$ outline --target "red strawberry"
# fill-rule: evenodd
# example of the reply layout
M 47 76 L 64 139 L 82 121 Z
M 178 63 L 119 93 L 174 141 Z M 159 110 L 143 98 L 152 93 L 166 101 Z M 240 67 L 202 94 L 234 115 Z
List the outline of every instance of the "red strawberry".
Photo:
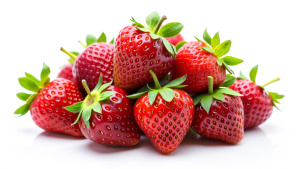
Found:
M 141 129 L 147 136 L 151 141 L 154 146 L 160 151 L 164 153 L 170 153 L 174 151 L 178 146 L 181 142 L 189 129 L 194 115 L 194 105 L 192 99 L 185 91 L 176 89 L 176 88 L 180 88 L 185 86 L 179 85 L 185 80 L 186 76 L 180 78 L 170 82 L 162 88 L 161 87 L 155 74 L 150 70 L 150 72 L 154 79 L 155 84 L 155 88 L 144 92 L 128 96 L 130 98 L 135 98 L 140 97 L 136 102 L 134 108 L 134 116 L 137 123 Z M 175 88 L 174 90 L 170 88 Z
M 244 117 L 243 104 L 239 93 L 236 92 L 227 88 L 219 88 L 215 91 L 213 91 L 213 78 L 209 76 L 209 92 L 193 98 L 195 106 L 195 114 L 192 126 L 195 132 L 199 134 L 204 137 L 222 140 L 229 143 L 235 144 L 241 141 L 243 137 L 244 133 L 243 122 L 244 124 Z M 235 80 L 234 78 L 232 82 Z
M 126 97 L 127 93 L 126 91 L 118 87 L 111 85 L 112 82 L 101 85 L 102 81 L 102 77 L 100 77 L 97 85 L 94 90 L 90 92 L 86 84 L 85 80 L 83 80 L 83 85 L 87 91 L 88 95 L 84 101 L 75 104 L 65 108 L 68 110 L 74 112 L 79 112 L 78 118 L 75 123 L 79 121 L 79 125 L 82 132 L 85 137 L 95 142 L 106 145 L 115 146 L 133 146 L 140 142 L 140 132 L 138 127 L 134 119 L 132 109 L 133 105 L 130 99 Z
M 184 40 L 181 34 L 178 34 L 172 37 L 166 38 L 172 45 L 176 46 L 179 42 L 184 41 Z
M 41 73 L 41 80 L 36 79 L 35 77 L 30 74 L 26 73 L 26 77 L 19 78 L 20 85 L 26 89 L 30 91 L 35 92 L 34 94 L 18 93 L 17 95 L 19 99 L 27 102 L 15 111 L 15 114 L 22 115 L 26 114 L 30 110 L 31 115 L 34 122 L 40 127 L 45 130 L 50 131 L 67 134 L 78 137 L 83 137 L 78 125 L 71 125 L 75 120 L 77 116 L 74 114 L 64 109 L 65 106 L 69 106 L 82 100 L 83 99 L 79 90 L 75 84 L 69 80 L 60 78 L 54 80 L 49 83 L 50 79 L 48 76 L 50 72 L 50 68 L 45 64 Z
M 58 74 L 57 78 L 64 78 L 70 80 L 76 84 L 77 86 L 77 80 L 75 76 L 74 76 L 72 72 L 73 64 L 75 60 L 77 57 L 78 53 L 76 52 L 69 52 L 64 49 L 64 48 L 61 48 L 61 52 L 62 51 L 68 55 L 70 56 L 69 62 L 70 63 L 63 66 Z
M 172 37 L 179 33 L 183 27 L 182 24 L 175 22 L 169 23 L 161 28 L 160 27 L 162 23 L 166 18 L 164 15 L 161 19 L 157 12 L 152 12 L 146 19 L 149 28 L 137 22 L 132 18 L 133 25 L 123 28 L 116 39 L 114 58 L 114 74 L 113 74 L 115 85 L 127 90 L 133 90 L 152 82 L 154 82 L 149 72 L 150 69 L 154 71 L 159 79 L 163 77 L 171 71 L 173 62 L 172 54 L 175 57 L 175 47 L 166 40 L 165 37 Z
M 279 80 L 279 78 L 277 78 L 273 79 L 265 84 L 266 85 L 259 86 L 255 84 L 257 71 L 259 66 L 255 66 L 250 72 L 250 79 L 252 80 L 248 80 L 245 76 L 241 74 L 241 75 L 235 83 L 231 86 L 230 85 L 230 89 L 234 90 L 242 94 L 243 95 L 242 100 L 244 105 L 245 121 L 244 125 L 245 129 L 257 126 L 261 124 L 267 120 L 271 115 L 273 110 L 273 106 L 277 107 L 275 103 L 279 103 L 277 99 L 281 99 L 285 96 L 283 95 L 279 95 L 278 93 L 270 92 L 265 91 L 264 87 L 274 82 Z
M 104 83 L 110 82 L 113 78 L 112 76 L 113 74 L 113 52 L 114 46 L 110 43 L 106 43 L 106 37 L 104 33 L 102 33 L 98 40 L 96 39 L 90 38 L 92 39 L 86 41 L 88 41 L 88 47 L 80 54 L 78 56 L 74 63 L 73 72 L 73 73 L 76 77 L 80 90 L 84 93 L 86 92 L 85 91 L 81 83 L 81 82 L 84 78 L 87 82 L 89 88 L 93 89 L 96 85 L 99 79 L 100 74 L 102 74 Z M 91 35 L 88 35 L 87 38 L 92 37 Z
M 192 94 L 204 91 L 208 89 L 207 76 L 212 76 L 214 80 L 213 86 L 217 87 L 223 83 L 226 77 L 226 68 L 230 73 L 234 73 L 233 72 L 228 65 L 236 65 L 242 62 L 243 60 L 229 56 L 222 57 L 229 52 L 231 46 L 231 42 L 232 41 L 228 40 L 220 44 L 219 33 L 216 33 L 212 39 L 205 30 L 203 37 L 206 43 L 197 39 L 197 42 L 189 42 L 185 44 L 181 43 L 175 48 L 179 49 L 175 58 L 173 68 L 170 75 L 170 79 L 175 79 L 184 75 L 187 74 L 187 80 L 183 84 L 187 85 L 184 90 Z M 180 48 L 178 47 L 183 46 Z

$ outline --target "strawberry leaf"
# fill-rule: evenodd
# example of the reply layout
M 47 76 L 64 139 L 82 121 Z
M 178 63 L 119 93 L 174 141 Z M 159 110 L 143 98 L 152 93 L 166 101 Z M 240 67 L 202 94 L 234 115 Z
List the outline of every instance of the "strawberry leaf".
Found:
M 219 32 L 217 32 L 212 39 L 211 44 L 212 49 L 214 50 L 220 43 L 220 41 Z
M 69 52 L 76 56 L 80 55 L 79 54 L 79 52 L 78 52 L 73 51 Z
M 81 111 L 82 107 L 83 101 L 79 102 L 78 102 L 70 106 L 64 107 L 65 109 L 73 113 L 79 113 Z
M 86 36 L 86 43 L 87 45 L 85 46 L 88 46 L 96 42 L 97 42 L 97 38 L 94 36 L 89 34 L 89 35 Z
M 231 74 L 234 74 L 233 70 L 224 62 L 223 63 L 223 64 L 228 72 Z
M 230 75 L 231 74 L 227 74 L 226 77 L 225 81 L 219 86 L 222 87 L 229 87 L 230 86 L 235 82 L 236 78 L 235 77 Z
M 207 30 L 206 28 L 203 34 L 203 38 L 206 43 L 210 45 L 211 45 L 211 41 L 212 41 L 210 36 L 207 31 Z M 200 41 L 199 39 L 198 41 Z
M 183 45 L 187 43 L 186 41 L 183 41 L 179 42 L 176 46 L 176 51 L 178 51 Z
M 150 35 L 153 40 L 155 40 L 161 38 L 161 37 L 151 32 L 150 31 Z
M 217 64 L 220 66 L 224 65 L 223 64 L 223 60 L 222 59 L 217 57 Z
M 30 91 L 37 92 L 38 92 L 39 88 L 37 84 L 33 81 L 30 79 L 26 77 L 23 77 L 18 79 L 21 86 L 26 89 Z
M 208 47 L 201 47 L 202 49 L 210 53 L 215 53 Z
M 110 99 L 110 95 L 111 96 L 115 93 L 111 91 L 106 91 L 102 93 L 101 93 L 98 101 L 103 101 L 108 99 L 109 97 Z
M 26 94 L 28 93 L 19 92 L 21 93 L 17 93 L 17 97 L 21 100 L 23 101 L 27 101 L 27 99 L 32 95 L 30 94 Z
M 128 95 L 127 98 L 133 99 L 137 99 L 141 97 L 148 92 L 150 91 L 148 90 L 143 92 L 132 94 L 133 95 Z
M 253 67 L 250 72 L 249 77 L 250 75 L 250 80 L 255 83 L 256 83 L 256 77 L 258 69 L 258 65 L 257 65 Z
M 243 74 L 240 70 L 239 78 L 238 76 L 237 79 L 243 79 L 248 80 L 248 78 L 244 75 Z
M 224 101 L 225 98 L 223 94 L 219 92 L 215 92 L 212 96 L 213 98 L 217 100 Z
M 100 76 L 96 85 L 92 91 L 93 92 L 97 91 L 101 86 L 102 84 L 102 73 L 100 73 Z
M 170 88 L 175 87 L 181 84 L 186 80 L 187 76 L 188 75 L 185 75 L 181 77 L 174 80 L 173 80 L 165 85 L 164 88 L 166 87 Z
M 162 28 L 161 27 L 157 33 L 157 35 L 164 37 L 172 37 L 180 33 L 181 29 L 182 31 L 183 25 L 181 23 L 177 22 L 172 22 L 170 23 L 169 23 L 165 25 Z
M 151 14 L 146 17 L 146 22 L 149 27 L 149 29 L 153 32 L 155 29 L 160 19 L 160 18 L 159 14 L 155 11 L 151 13 Z
M 194 37 L 198 42 L 202 42 L 200 39 L 195 36 Z
M 92 109 L 96 112 L 101 114 L 102 112 L 102 108 L 99 102 L 95 102 L 92 106 Z
M 42 86 L 46 86 L 49 82 L 50 80 L 49 76 L 50 72 L 50 68 L 44 63 L 43 62 L 43 66 L 40 77 L 41 79 L 41 84 Z
M 150 30 L 146 28 L 143 28 L 136 26 L 136 30 L 137 29 L 143 32 L 150 32 Z
M 235 91 L 228 88 L 220 88 L 216 90 L 215 93 L 220 93 L 229 95 L 234 96 L 244 96 L 239 93 Z
M 152 90 L 148 92 L 148 99 L 151 106 L 154 102 L 158 93 L 158 90 Z
M 231 46 L 231 42 L 232 41 L 229 40 L 225 41 L 219 45 L 215 48 L 214 53 L 217 57 L 221 57 L 225 55 L 229 52 Z
M 112 40 L 109 42 L 112 44 L 114 44 L 115 40 L 113 37 Z
M 104 32 L 102 32 L 102 33 L 98 39 L 97 38 L 97 42 L 107 42 L 107 40 L 106 36 Z
M 208 114 L 209 111 L 213 100 L 213 99 L 212 95 L 206 94 L 208 95 L 204 95 L 201 100 L 200 102 L 202 106 Z
M 222 58 L 221 58 L 227 65 L 234 66 L 239 64 L 243 62 L 243 60 L 241 59 L 230 56 L 226 56 Z
M 29 110 L 30 108 L 30 104 L 32 103 L 27 103 L 23 105 L 17 109 L 14 113 L 15 114 L 22 116 L 26 114 Z
M 197 105 L 200 101 L 204 95 L 200 95 L 192 97 L 192 99 L 194 103 L 194 105 Z
M 112 83 L 114 81 L 111 81 L 102 85 L 101 86 L 98 91 L 99 92 L 101 92 L 108 88 Z
M 168 102 L 172 101 L 173 97 L 174 99 L 175 94 L 174 90 L 173 90 L 169 88 L 163 88 L 159 90 L 159 94 L 163 97 L 164 100 Z
M 161 38 L 166 49 L 170 52 L 173 57 L 177 56 L 176 55 L 176 49 L 175 51 L 173 47 L 171 46 L 174 46 L 165 39 L 166 38 Z
M 26 72 L 25 73 L 26 77 L 30 79 L 36 84 L 39 86 L 41 86 L 41 83 L 37 78 L 30 74 Z
M 90 126 L 89 120 L 91 116 L 92 109 L 88 107 L 84 108 L 86 109 L 83 109 L 82 114 L 83 122 L 84 120 L 85 124 L 89 130 Z

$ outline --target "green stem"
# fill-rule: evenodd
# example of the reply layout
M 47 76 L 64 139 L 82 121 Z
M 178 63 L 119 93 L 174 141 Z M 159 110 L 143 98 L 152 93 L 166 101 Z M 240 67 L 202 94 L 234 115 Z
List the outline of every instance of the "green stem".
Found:
M 87 47 L 84 43 L 79 40 L 78 42 L 85 48 Z
M 161 89 L 161 87 L 159 81 L 157 77 L 151 69 L 150 71 L 149 71 L 153 78 L 155 86 L 155 89 Z
M 94 99 L 87 84 L 86 81 L 87 80 L 82 80 L 82 84 L 86 91 L 92 103 L 94 103 L 95 100 Z
M 162 24 L 167 18 L 164 14 L 161 19 L 159 21 L 154 31 L 154 34 L 158 34 L 157 33 L 160 28 Z
M 261 86 L 264 87 L 265 87 L 270 84 L 280 80 L 280 78 L 278 77 L 275 78 L 267 82 L 263 85 Z
M 67 51 L 66 51 L 62 46 L 60 50 L 64 52 L 65 54 L 69 55 L 72 59 L 76 60 L 77 56 Z
M 209 86 L 208 94 L 213 94 L 213 77 L 209 76 L 208 77 L 208 88 Z

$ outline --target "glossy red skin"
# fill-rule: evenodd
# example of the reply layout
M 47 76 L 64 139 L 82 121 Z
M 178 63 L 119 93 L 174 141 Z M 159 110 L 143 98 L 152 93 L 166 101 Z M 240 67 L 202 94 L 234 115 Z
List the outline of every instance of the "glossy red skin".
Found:
M 149 83 L 153 82 L 153 79 L 149 72 L 149 69 L 153 71 L 159 79 L 163 77 L 171 71 L 173 62 L 173 58 L 171 54 L 165 48 L 161 39 L 154 40 L 150 37 L 149 33 L 145 33 L 135 28 L 135 26 L 127 26 L 121 30 L 117 38 L 115 43 L 114 62 L 114 74 L 113 74 L 115 85 L 124 89 L 128 91 L 132 90 L 137 89 Z
M 85 137 L 95 142 L 106 145 L 111 146 L 133 146 L 139 143 L 140 139 L 140 132 L 139 128 L 134 119 L 133 112 L 133 105 L 131 100 L 126 97 L 127 93 L 126 91 L 118 87 L 114 86 L 111 86 L 104 91 L 113 91 L 114 93 L 109 99 L 100 103 L 102 107 L 102 114 L 92 111 L 91 117 L 89 123 L 90 121 L 90 128 L 88 129 L 85 124 L 82 118 L 79 122 L 80 129 Z
M 200 135 L 204 137 L 220 140 L 224 141 L 228 143 L 235 144 L 239 143 L 242 139 L 244 135 L 244 129 L 243 125 L 244 121 L 244 117 L 243 104 L 241 98 L 237 96 L 229 96 L 224 94 L 225 100 L 223 101 L 213 100 L 209 113 L 207 113 L 200 103 L 195 106 L 195 114 L 194 119 L 192 125 L 193 130 Z
M 172 44 L 175 46 L 180 42 L 185 40 L 183 38 L 181 35 L 182 34 L 178 34 L 172 37 L 166 38 L 166 40 L 167 40 Z
M 68 64 L 64 65 L 58 74 L 57 78 L 63 78 L 67 79 L 71 81 L 75 84 L 77 84 L 77 80 L 73 75 L 72 71 L 73 67 L 73 64 Z
M 148 94 L 144 95 L 136 101 L 134 108 L 134 116 L 137 123 L 141 129 L 147 136 L 151 141 L 156 148 L 163 153 L 171 153 L 176 149 L 183 139 L 190 127 L 193 119 L 194 113 L 194 105 L 191 97 L 185 92 L 181 90 L 175 90 L 175 96 L 172 102 L 167 102 L 163 100 L 160 94 L 158 94 L 156 100 L 151 107 L 148 98 Z
M 231 86 L 229 88 L 238 92 L 244 96 L 241 97 L 243 102 L 244 107 L 245 119 L 245 123 L 244 125 L 245 129 L 257 126 L 261 124 L 267 120 L 271 115 L 273 110 L 273 106 L 272 101 L 270 97 L 267 92 L 251 81 L 249 80 L 236 80 L 234 84 Z
M 32 103 L 30 107 L 30 111 L 32 118 L 36 125 L 45 130 L 54 132 L 63 133 L 78 137 L 82 137 L 83 136 L 79 128 L 78 124 L 72 125 L 75 121 L 77 117 L 77 114 L 68 111 L 64 108 L 82 100 L 83 99 L 79 90 L 75 84 L 69 80 L 61 78 L 57 78 L 49 83 L 38 95 Z
M 212 76 L 214 80 L 213 81 L 213 86 L 216 87 L 220 86 L 224 82 L 226 78 L 226 70 L 224 66 L 219 66 L 216 61 L 218 59 L 215 55 L 205 51 L 200 47 L 206 47 L 206 44 L 203 42 L 188 42 L 178 50 L 177 55 L 174 60 L 173 68 L 170 74 L 170 79 L 173 80 L 183 76 L 186 74 L 187 78 L 183 84 L 188 86 L 182 89 L 189 93 L 193 94 L 205 91 L 207 91 L 208 87 L 207 78 L 208 76 Z
M 93 90 L 96 85 L 98 82 L 101 73 L 103 80 L 103 84 L 110 82 L 113 78 L 113 51 L 114 47 L 112 44 L 108 43 L 101 42 L 97 42 L 92 44 L 85 49 L 77 58 L 74 63 L 73 72 L 77 80 L 78 86 L 82 93 L 86 93 L 82 85 L 82 80 L 85 79 L 87 83 L 90 90 Z

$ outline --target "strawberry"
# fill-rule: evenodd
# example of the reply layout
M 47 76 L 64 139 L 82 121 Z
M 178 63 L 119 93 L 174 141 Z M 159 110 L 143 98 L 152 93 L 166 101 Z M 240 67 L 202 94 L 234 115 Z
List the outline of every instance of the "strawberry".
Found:
M 140 139 L 140 131 L 134 119 L 132 109 L 133 105 L 130 99 L 126 97 L 127 93 L 126 91 L 118 87 L 111 85 L 112 81 L 108 83 L 102 85 L 102 76 L 101 76 L 96 86 L 91 93 L 84 79 L 83 81 L 83 85 L 86 90 L 88 94 L 84 100 L 73 105 L 65 108 L 70 111 L 76 113 L 80 112 L 74 124 L 78 122 L 81 130 L 84 136 L 89 139 L 95 142 L 106 145 L 113 146 L 133 146 L 139 143 Z
M 132 90 L 137 89 L 149 83 L 154 82 L 148 70 L 153 70 L 159 79 L 163 77 L 171 71 L 173 62 L 173 55 L 174 57 L 176 52 L 174 46 L 168 42 L 165 38 L 177 35 L 183 27 L 183 25 L 177 22 L 169 23 L 162 27 L 161 25 L 167 17 L 164 16 L 160 18 L 159 14 L 156 12 L 152 12 L 146 19 L 148 27 L 145 26 L 137 22 L 132 18 L 133 25 L 127 26 L 121 30 L 115 42 L 114 63 L 114 71 L 113 76 L 115 85 L 129 91 Z
M 87 82 L 89 88 L 92 89 L 95 87 L 99 79 L 100 74 L 102 74 L 104 83 L 110 82 L 113 78 L 112 76 L 113 72 L 113 50 L 114 48 L 112 44 L 113 42 L 112 40 L 111 43 L 106 43 L 106 36 L 103 32 L 98 39 L 90 35 L 87 36 L 87 45 L 88 45 L 84 51 L 80 54 L 79 54 L 74 63 L 73 69 L 73 73 L 76 77 L 79 88 L 83 94 L 85 91 L 81 83 L 84 78 Z
M 73 64 L 77 57 L 79 53 L 75 52 L 69 52 L 67 51 L 63 48 L 61 48 L 61 52 L 62 51 L 68 55 L 70 56 L 69 62 L 70 63 L 63 66 L 58 74 L 57 78 L 64 78 L 70 80 L 75 84 L 77 85 L 77 80 L 75 76 L 74 76 L 72 72 Z
M 279 78 L 276 78 L 271 80 L 265 84 L 261 86 L 257 85 L 256 82 L 256 76 L 258 68 L 258 64 L 257 66 L 253 67 L 251 71 L 250 72 L 250 80 L 248 80 L 241 72 L 240 76 L 236 82 L 231 86 L 230 85 L 230 89 L 234 90 L 242 94 L 243 95 L 242 100 L 244 105 L 245 121 L 244 125 L 245 129 L 257 126 L 261 124 L 267 120 L 271 115 L 273 111 L 273 106 L 277 108 L 276 103 L 279 103 L 277 99 L 281 99 L 285 96 L 277 93 L 271 92 L 267 92 L 264 88 L 268 85 L 274 82 L 279 80 Z
M 186 79 L 186 75 L 180 78 L 172 81 L 167 84 L 163 87 L 161 87 L 155 74 L 150 69 L 150 74 L 154 77 L 155 89 L 149 89 L 146 91 L 128 96 L 130 98 L 135 99 L 140 97 L 136 102 L 134 106 L 134 116 L 137 123 L 141 129 L 151 141 L 156 148 L 163 153 L 170 153 L 174 151 L 179 145 L 183 139 L 190 127 L 194 114 L 194 105 L 191 97 L 187 93 L 182 90 L 176 89 L 184 87 L 184 85 L 179 85 Z
M 220 87 L 213 91 L 213 78 L 209 75 L 209 91 L 193 98 L 195 106 L 195 114 L 194 119 L 192 125 L 193 130 L 200 135 L 204 137 L 221 140 L 232 144 L 236 144 L 242 140 L 244 133 L 244 129 L 243 125 L 244 121 L 244 117 L 243 104 L 241 98 L 238 96 L 242 96 L 242 95 L 226 87 L 230 86 L 234 82 L 235 78 L 228 75 L 225 82 Z
M 19 107 L 14 113 L 21 116 L 25 114 L 30 110 L 32 118 L 36 125 L 45 130 L 50 131 L 67 134 L 78 137 L 83 137 L 78 125 L 71 126 L 72 122 L 76 119 L 76 115 L 64 109 L 65 106 L 68 106 L 81 101 L 83 99 L 79 90 L 72 81 L 62 78 L 58 78 L 50 82 L 50 78 L 48 77 L 50 70 L 48 66 L 44 64 L 41 74 L 41 80 L 39 80 L 30 74 L 25 73 L 26 77 L 19 78 L 19 82 L 21 86 L 30 91 L 34 92 L 34 94 L 20 93 L 16 94 L 18 98 L 27 102 L 23 106 Z
M 178 34 L 172 37 L 166 38 L 168 42 L 169 41 L 172 45 L 176 46 L 179 42 L 184 41 L 184 40 L 181 34 Z
M 228 40 L 220 44 L 220 40 L 219 33 L 216 33 L 212 39 L 207 32 L 207 30 L 204 31 L 203 37 L 206 42 L 200 40 L 196 38 L 199 41 L 187 42 L 180 43 L 175 47 L 179 49 L 175 58 L 173 68 L 170 75 L 171 80 L 182 76 L 187 74 L 187 80 L 183 84 L 188 85 L 183 89 L 187 92 L 193 94 L 200 92 L 206 91 L 208 88 L 207 80 L 207 76 L 212 76 L 214 80 L 213 84 L 214 88 L 220 86 L 224 81 L 226 77 L 226 68 L 230 73 L 234 73 L 229 67 L 229 65 L 233 66 L 239 64 L 244 61 L 240 59 L 229 56 L 222 57 L 229 52 L 231 46 L 231 42 L 232 41 Z

